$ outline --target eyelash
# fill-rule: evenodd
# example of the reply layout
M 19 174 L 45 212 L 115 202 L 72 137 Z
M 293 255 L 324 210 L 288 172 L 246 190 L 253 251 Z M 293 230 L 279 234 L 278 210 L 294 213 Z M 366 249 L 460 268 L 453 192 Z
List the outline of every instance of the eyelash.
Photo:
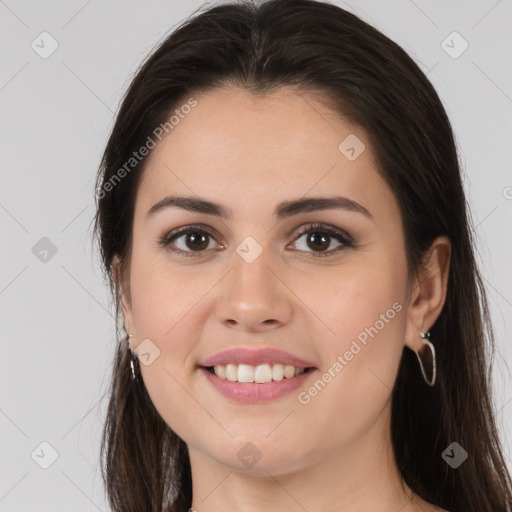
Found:
M 354 243 L 352 239 L 342 231 L 336 228 L 316 223 L 304 227 L 297 235 L 294 241 L 295 242 L 305 234 L 310 233 L 317 233 L 326 234 L 340 242 L 343 245 L 336 249 L 328 252 L 318 253 L 311 253 L 313 258 L 323 258 L 331 256 L 348 247 L 354 247 Z M 159 245 L 164 247 L 172 253 L 183 257 L 198 257 L 204 251 L 186 251 L 171 249 L 170 243 L 179 238 L 185 234 L 196 233 L 209 236 L 214 239 L 214 235 L 199 225 L 190 225 L 178 229 L 162 236 L 158 241 Z M 195 255 L 194 252 L 198 253 L 198 256 Z

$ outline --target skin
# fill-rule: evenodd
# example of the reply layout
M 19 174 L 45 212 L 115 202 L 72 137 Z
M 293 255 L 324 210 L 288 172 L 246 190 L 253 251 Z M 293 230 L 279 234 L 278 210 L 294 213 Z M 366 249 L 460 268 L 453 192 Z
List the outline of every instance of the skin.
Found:
M 256 99 L 243 89 L 218 89 L 195 97 L 199 104 L 153 149 L 136 197 L 131 267 L 123 282 L 123 317 L 133 350 L 147 337 L 161 353 L 147 366 L 140 364 L 145 387 L 162 418 L 189 446 L 193 484 L 193 507 L 200 512 L 241 511 L 270 511 L 403 512 L 440 510 L 417 496 L 402 482 L 392 454 L 390 434 L 391 393 L 404 347 L 416 351 L 423 345 L 418 330 L 426 331 L 434 324 L 445 302 L 451 244 L 445 236 L 435 240 L 418 277 L 408 281 L 401 217 L 396 198 L 379 175 L 367 133 L 304 94 L 285 88 Z M 298 391 L 262 404 L 240 404 L 222 396 L 196 367 L 200 361 L 225 349 L 237 347 L 276 347 L 312 362 L 320 369 Z M 308 404 L 301 404 L 296 395 L 309 387 L 341 356 L 364 329 L 372 325 L 397 302 L 403 307 Z M 340 209 L 304 213 L 276 222 L 272 215 L 279 202 L 306 197 L 331 196 L 335 192 L 356 201 L 369 210 L 373 218 Z M 165 209 L 147 220 L 146 213 L 157 202 L 170 195 L 199 196 L 219 203 L 233 211 L 229 220 L 175 208 Z M 336 251 L 341 245 L 333 236 L 323 250 L 332 255 L 314 260 L 315 248 L 308 234 L 297 237 L 300 228 L 316 222 L 345 231 L 355 240 L 355 246 Z M 206 249 L 198 252 L 185 235 L 174 241 L 174 248 L 193 254 L 189 258 L 172 254 L 157 239 L 177 228 L 195 223 L 213 232 Z M 349 161 L 337 147 L 349 134 L 355 134 L 367 147 L 355 161 Z M 262 247 L 262 254 L 249 265 L 235 250 L 250 235 Z M 236 455 L 250 441 L 262 455 L 256 464 L 248 468 Z

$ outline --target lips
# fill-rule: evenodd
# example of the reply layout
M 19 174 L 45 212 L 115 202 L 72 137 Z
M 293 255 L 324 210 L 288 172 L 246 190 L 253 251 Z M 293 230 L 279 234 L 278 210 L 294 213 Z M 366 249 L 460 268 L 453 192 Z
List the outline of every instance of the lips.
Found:
M 237 381 L 233 382 L 220 378 L 203 367 L 198 370 L 210 385 L 219 393 L 230 401 L 240 404 L 249 404 L 266 403 L 284 398 L 303 386 L 314 377 L 316 370 L 305 372 L 292 378 L 284 378 L 278 381 L 273 380 L 266 383 L 242 383 Z
M 220 352 L 200 362 L 199 365 L 206 368 L 219 365 L 236 364 L 244 364 L 254 366 L 265 364 L 275 364 L 290 365 L 299 368 L 316 368 L 314 363 L 300 358 L 289 353 L 278 349 L 272 348 L 250 349 L 239 347 Z

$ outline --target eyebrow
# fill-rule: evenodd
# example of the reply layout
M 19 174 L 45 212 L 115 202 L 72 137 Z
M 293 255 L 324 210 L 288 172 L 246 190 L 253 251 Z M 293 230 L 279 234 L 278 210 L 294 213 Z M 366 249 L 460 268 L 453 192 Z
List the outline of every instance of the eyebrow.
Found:
M 313 197 L 303 198 L 296 200 L 285 201 L 278 204 L 273 215 L 278 221 L 299 214 L 323 210 L 338 209 L 360 213 L 368 218 L 373 220 L 372 214 L 363 206 L 359 203 L 353 200 L 343 196 L 336 196 L 332 197 Z M 156 213 L 172 207 L 219 217 L 227 220 L 232 218 L 232 211 L 217 203 L 195 196 L 168 196 L 163 199 L 151 207 L 147 213 L 148 219 L 155 215 Z

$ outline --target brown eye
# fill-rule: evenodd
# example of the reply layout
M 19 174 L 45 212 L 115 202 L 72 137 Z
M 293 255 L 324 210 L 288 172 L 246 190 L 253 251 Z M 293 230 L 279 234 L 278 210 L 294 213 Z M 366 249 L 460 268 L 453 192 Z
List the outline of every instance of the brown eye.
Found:
M 191 232 L 184 235 L 184 242 L 187 247 L 195 251 L 200 251 L 207 248 L 208 244 L 208 239 L 209 235 L 197 232 Z
M 323 234 L 319 232 L 309 233 L 306 238 L 308 245 L 316 251 L 316 250 L 320 251 L 328 249 L 330 242 L 330 236 Z
M 296 239 L 296 241 L 306 235 L 305 239 L 306 247 L 312 249 L 313 253 L 310 255 L 313 257 L 327 257 L 339 252 L 345 248 L 354 246 L 353 240 L 343 232 L 335 228 L 318 224 L 307 226 L 307 227 L 301 231 Z M 326 250 L 331 246 L 332 239 L 335 239 L 340 245 L 333 250 L 326 252 Z M 312 252 L 306 250 L 303 252 Z
M 187 226 L 174 231 L 173 231 L 160 239 L 159 244 L 172 252 L 181 256 L 190 257 L 198 256 L 205 252 L 209 247 L 210 241 L 214 237 L 209 232 L 201 228 L 192 226 Z
M 349 247 L 354 247 L 354 243 L 351 237 L 340 230 L 336 228 L 320 224 L 308 225 L 299 234 L 294 241 L 295 245 L 305 234 L 305 247 L 298 251 L 308 253 L 314 258 L 331 256 L 338 253 L 342 250 Z M 186 257 L 198 257 L 203 255 L 209 248 L 210 241 L 215 239 L 209 231 L 197 226 L 187 226 L 173 231 L 159 239 L 159 244 L 174 254 Z M 332 244 L 333 238 L 339 245 L 333 250 L 327 251 Z M 223 246 L 219 245 L 217 247 L 223 248 Z

